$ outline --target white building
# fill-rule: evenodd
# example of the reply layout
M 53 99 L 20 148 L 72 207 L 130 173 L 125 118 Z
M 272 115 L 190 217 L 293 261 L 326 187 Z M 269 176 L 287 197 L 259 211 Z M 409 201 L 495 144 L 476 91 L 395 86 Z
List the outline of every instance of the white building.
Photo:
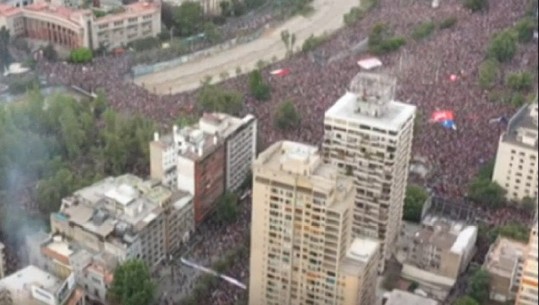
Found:
M 387 300 L 385 301 L 384 305 L 437 305 L 441 304 L 438 301 L 431 299 L 415 294 L 405 291 L 395 289 L 390 292 L 387 296 Z
M 59 305 L 67 303 L 77 305 L 81 305 L 86 304 L 82 290 L 76 289 L 75 280 L 75 276 L 72 274 L 64 281 L 34 266 L 30 265 L 0 280 L 0 287 L 7 291 L 14 305 Z
M 510 120 L 506 131 L 500 137 L 493 176 L 493 180 L 506 190 L 508 199 L 517 201 L 526 197 L 533 198 L 537 198 L 538 186 L 538 110 L 538 103 L 523 106 Z
M 354 177 L 357 190 L 354 210 L 353 231 L 354 236 L 366 236 L 378 239 L 381 243 L 381 254 L 380 271 L 384 269 L 384 261 L 389 259 L 400 230 L 412 143 L 413 129 L 416 106 L 394 101 L 396 79 L 368 73 L 359 73 L 352 81 L 350 88 L 325 114 L 323 152 L 324 160 L 338 167 L 342 173 Z

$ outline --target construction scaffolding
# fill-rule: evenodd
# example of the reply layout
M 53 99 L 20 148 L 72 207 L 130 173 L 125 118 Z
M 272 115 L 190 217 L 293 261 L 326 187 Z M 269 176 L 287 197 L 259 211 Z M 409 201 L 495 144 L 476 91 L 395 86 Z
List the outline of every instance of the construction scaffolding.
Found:
M 388 75 L 372 73 L 360 72 L 351 80 L 349 91 L 357 96 L 357 106 L 356 111 L 362 114 L 377 117 L 383 116 L 387 109 L 388 104 L 393 100 L 394 100 L 397 82 L 397 79 Z

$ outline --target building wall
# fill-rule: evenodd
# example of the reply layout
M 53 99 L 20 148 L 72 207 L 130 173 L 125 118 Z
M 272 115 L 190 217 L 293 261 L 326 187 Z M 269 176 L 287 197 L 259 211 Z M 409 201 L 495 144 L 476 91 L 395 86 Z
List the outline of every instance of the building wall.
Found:
M 4 245 L 0 242 L 0 279 L 4 277 L 5 275 L 5 268 L 6 260 L 5 253 L 5 249 Z
M 150 159 L 150 177 L 157 180 L 162 182 L 165 185 L 169 185 L 170 181 L 167 180 L 165 174 L 165 166 L 164 161 L 166 157 L 165 154 L 165 150 L 158 141 L 153 141 L 149 143 Z
M 240 187 L 247 177 L 250 171 L 252 162 L 253 162 L 256 155 L 256 150 L 257 130 L 256 119 L 250 118 L 244 125 L 228 138 L 226 143 L 227 147 L 226 190 L 236 191 Z
M 495 181 L 507 191 L 506 197 L 511 200 L 520 200 L 525 197 L 536 198 L 538 187 L 538 152 L 536 149 L 528 148 L 503 141 L 504 134 L 500 138 L 493 175 L 493 181 Z
M 147 263 L 150 268 L 154 268 L 159 262 L 166 258 L 166 243 L 165 239 L 166 235 L 166 226 L 165 217 L 164 213 L 160 213 L 151 223 L 147 225 L 146 229 L 139 234 L 141 249 L 140 257 L 136 257 L 143 260 Z
M 223 194 L 225 190 L 225 164 L 226 160 L 225 145 L 219 145 L 214 151 L 210 153 L 201 160 L 195 163 L 195 176 L 194 204 L 195 220 L 197 224 L 201 223 L 215 207 L 216 202 Z
M 180 209 L 173 208 L 172 206 L 168 215 L 169 222 L 169 226 L 167 229 L 169 237 L 168 246 L 168 253 L 174 253 L 179 250 L 180 246 L 188 240 L 183 239 L 189 235 L 193 232 L 195 228 L 194 223 L 194 214 L 193 201 L 191 200 L 187 205 Z
M 404 199 L 407 183 L 409 160 L 410 162 L 414 115 L 410 117 L 406 124 L 397 132 L 372 128 L 368 125 L 360 126 L 350 121 L 339 120 L 326 116 L 324 120 L 324 126 L 325 130 L 323 148 L 325 161 L 339 167 L 342 173 L 355 177 L 357 188 L 353 229 L 354 236 L 366 236 L 379 239 L 381 245 L 380 249 L 382 258 L 380 262 L 380 272 L 384 269 L 384 261 L 389 259 L 399 233 L 402 219 Z
M 538 255 L 538 226 L 536 222 L 533 228 L 532 228 L 525 261 L 520 286 L 515 305 L 537 305 L 538 303 Z
M 183 190 L 191 194 L 195 194 L 196 186 L 197 181 L 195 176 L 196 170 L 196 162 L 189 158 L 181 156 L 180 155 L 177 159 L 176 183 L 177 183 L 176 187 L 181 190 Z

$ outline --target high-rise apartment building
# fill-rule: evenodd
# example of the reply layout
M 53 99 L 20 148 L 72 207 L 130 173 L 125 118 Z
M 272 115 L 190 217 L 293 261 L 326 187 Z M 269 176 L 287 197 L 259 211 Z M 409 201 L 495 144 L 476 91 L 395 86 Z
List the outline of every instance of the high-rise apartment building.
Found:
M 375 304 L 375 293 L 379 250 L 379 243 L 371 238 L 351 239 L 351 229 L 355 190 L 352 179 L 340 174 L 334 166 L 323 163 L 317 148 L 312 146 L 291 142 L 277 142 L 261 153 L 253 165 L 253 198 L 251 244 L 249 300 L 249 305 L 297 305 L 301 304 L 368 305 Z
M 233 191 L 238 189 L 249 174 L 251 165 L 256 153 L 256 120 L 252 115 L 248 115 L 241 119 L 220 113 L 203 114 L 197 124 L 180 129 L 174 125 L 172 134 L 168 134 L 161 137 L 156 133 L 153 140 L 150 144 L 150 167 L 151 177 L 161 181 L 164 185 L 174 186 L 181 190 L 188 192 L 194 197 L 195 219 L 198 224 L 213 210 L 216 200 L 227 190 Z
M 357 192 L 356 193 L 352 230 L 354 236 L 365 236 L 379 239 L 381 252 L 380 271 L 384 270 L 384 261 L 389 259 L 400 229 L 412 144 L 414 120 L 416 110 L 415 106 L 399 102 L 394 100 L 396 81 L 393 77 L 360 72 L 352 81 L 349 90 L 325 113 L 324 126 L 323 159 L 327 162 L 338 167 L 341 173 L 353 177 Z
M 506 130 L 500 137 L 493 176 L 493 180 L 507 191 L 507 198 L 511 200 L 520 200 L 526 197 L 532 198 L 537 198 L 538 190 L 538 103 L 524 106 L 510 119 Z
M 517 295 L 517 299 L 515 305 L 537 305 L 538 303 L 538 254 L 538 224 L 537 221 L 532 229 L 531 229 L 529 241 L 526 251 L 526 256 L 522 273 L 522 277 L 520 283 L 520 287 Z

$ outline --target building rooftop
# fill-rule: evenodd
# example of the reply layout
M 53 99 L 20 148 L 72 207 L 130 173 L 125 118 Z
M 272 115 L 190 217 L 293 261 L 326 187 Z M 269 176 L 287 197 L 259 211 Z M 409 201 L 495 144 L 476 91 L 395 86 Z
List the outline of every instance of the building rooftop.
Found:
M 418 295 L 406 291 L 398 290 L 393 290 L 390 294 L 385 305 L 439 305 L 439 302 L 435 301 L 436 300 L 431 299 Z
M 76 192 L 70 197 L 64 198 L 60 212 L 52 215 L 59 221 L 67 221 L 99 236 L 112 242 L 117 241 L 121 243 L 130 243 L 136 234 L 143 229 L 157 217 L 163 210 L 159 203 L 145 195 L 154 187 L 153 182 L 145 181 L 133 175 L 125 175 L 114 178 L 109 177 Z
M 350 88 L 335 104 L 326 111 L 325 118 L 339 119 L 355 123 L 359 125 L 365 125 L 384 130 L 389 130 L 397 132 L 401 130 L 402 126 L 414 116 L 416 110 L 416 106 L 399 102 L 394 100 L 395 80 L 390 77 L 368 73 L 359 73 L 352 81 Z
M 176 150 L 178 155 L 193 160 L 197 160 L 202 158 L 211 152 L 222 143 L 222 141 L 239 129 L 244 124 L 254 120 L 254 116 L 248 114 L 243 118 L 239 118 L 223 113 L 204 113 L 197 124 L 180 128 L 174 125 L 172 133 L 160 137 L 157 132 L 154 136 L 154 141 L 151 142 L 151 145 L 158 145 L 164 149 L 172 149 Z
M 489 251 L 486 256 L 484 267 L 492 274 L 496 274 L 503 277 L 510 278 L 512 277 L 513 273 L 519 262 L 519 260 L 523 258 L 526 250 L 526 244 L 506 238 L 498 237 L 494 244 L 491 245 Z
M 20 8 L 22 11 L 33 12 L 49 15 L 55 17 L 60 17 L 74 25 L 81 26 L 80 18 L 85 14 L 91 14 L 91 11 L 87 10 L 79 10 L 66 7 L 62 6 L 53 5 L 49 3 L 45 2 L 37 2 Z
M 477 235 L 477 226 L 469 226 L 464 223 L 434 216 L 427 216 L 422 222 L 423 228 L 416 232 L 413 238 L 415 242 L 422 244 L 428 243 L 434 245 L 439 248 L 447 250 L 461 255 L 465 250 L 475 243 Z
M 538 104 L 536 103 L 526 105 L 520 108 L 514 116 L 510 120 L 507 129 L 502 136 L 502 141 L 508 143 L 530 149 L 534 149 L 536 151 L 538 147 Z
M 340 266 L 340 270 L 346 274 L 354 276 L 359 275 L 364 273 L 362 271 L 371 260 L 372 260 L 374 256 L 378 254 L 379 246 L 379 242 L 375 240 L 364 237 L 359 238 L 355 238 L 352 243 L 348 249 L 345 257 L 342 261 Z
M 75 252 L 69 243 L 63 240 L 61 236 L 54 236 L 48 241 L 42 245 L 42 253 L 46 256 L 50 258 L 60 262 L 67 265 L 69 264 L 69 259 Z
M 110 13 L 102 17 L 96 19 L 97 24 L 107 23 L 115 21 L 121 20 L 135 16 L 137 16 L 145 12 L 152 13 L 156 10 L 160 9 L 160 2 L 158 1 L 152 2 L 154 1 L 141 1 L 129 4 L 128 4 L 121 7 L 121 9 L 114 13 Z
M 275 143 L 260 154 L 253 164 L 254 167 L 260 167 L 280 175 L 288 175 L 296 177 L 304 177 L 310 181 L 314 188 L 330 193 L 335 190 L 336 201 L 327 200 L 327 204 L 334 204 L 332 208 L 346 208 L 344 199 L 353 194 L 353 182 L 351 178 L 341 175 L 336 167 L 322 162 L 318 148 L 310 145 L 295 142 L 285 141 L 281 141 Z
M 35 301 L 32 295 L 32 287 L 38 287 L 54 295 L 60 288 L 64 281 L 62 281 L 51 274 L 40 269 L 34 266 L 30 265 L 4 278 L 0 279 L 0 285 L 10 291 L 14 304 L 22 304 L 26 305 L 37 304 L 43 304 Z

